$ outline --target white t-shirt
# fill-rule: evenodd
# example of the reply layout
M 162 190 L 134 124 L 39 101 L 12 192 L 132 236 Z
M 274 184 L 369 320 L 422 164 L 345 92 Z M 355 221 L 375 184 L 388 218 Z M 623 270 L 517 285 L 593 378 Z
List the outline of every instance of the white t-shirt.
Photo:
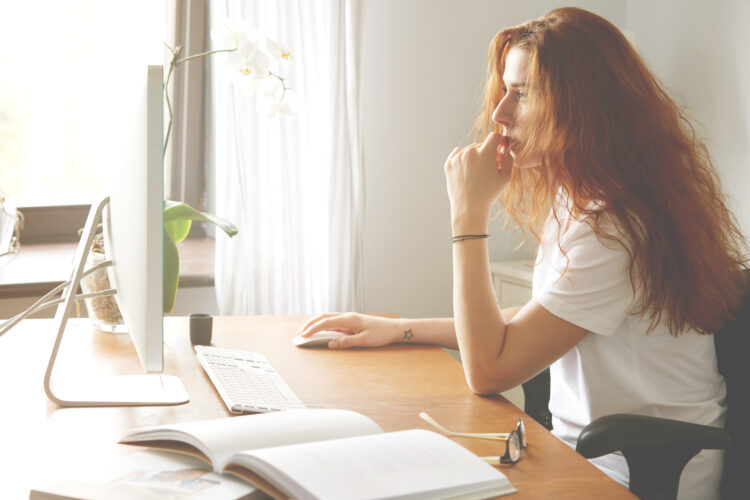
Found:
M 646 335 L 649 323 L 635 315 L 635 303 L 629 275 L 630 256 L 622 245 L 605 239 L 599 241 L 588 222 L 573 219 L 564 209 L 557 208 L 557 214 L 563 226 L 570 223 L 558 246 L 557 223 L 551 215 L 543 234 L 533 278 L 533 295 L 542 306 L 553 314 L 590 332 L 582 341 L 551 366 L 551 394 L 549 408 L 552 414 L 553 433 L 573 448 L 582 428 L 601 416 L 617 413 L 635 413 L 723 427 L 725 410 L 724 402 L 726 391 L 723 377 L 718 373 L 713 337 L 689 330 L 674 338 L 664 323 Z M 678 498 L 717 499 L 723 454 L 714 450 L 704 450 L 684 467 Z M 591 461 L 616 480 L 627 486 L 628 466 L 621 454 L 611 454 Z M 617 234 L 613 223 L 606 229 L 609 234 Z M 568 254 L 566 259 L 560 247 Z

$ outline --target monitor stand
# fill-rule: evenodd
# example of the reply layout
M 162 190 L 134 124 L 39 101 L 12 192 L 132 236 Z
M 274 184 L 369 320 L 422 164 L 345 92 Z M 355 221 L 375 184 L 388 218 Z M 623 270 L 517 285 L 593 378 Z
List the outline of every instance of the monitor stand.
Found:
M 58 405 L 66 407 L 141 406 L 172 405 L 184 404 L 190 400 L 183 383 L 178 377 L 155 373 L 151 374 L 107 376 L 88 376 L 77 379 L 66 379 L 55 384 L 51 375 L 68 319 L 75 310 L 74 302 L 89 251 L 95 235 L 97 226 L 101 221 L 104 208 L 109 202 L 109 198 L 105 197 L 91 207 L 81 239 L 76 251 L 70 284 L 63 292 L 63 302 L 58 308 L 54 321 L 59 327 L 45 376 L 44 386 L 47 396 Z

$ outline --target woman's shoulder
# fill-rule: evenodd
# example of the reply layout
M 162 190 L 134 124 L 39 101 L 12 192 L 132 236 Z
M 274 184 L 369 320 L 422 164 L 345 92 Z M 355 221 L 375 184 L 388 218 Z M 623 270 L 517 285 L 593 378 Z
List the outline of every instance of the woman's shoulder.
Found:
M 628 247 L 626 232 L 616 215 L 611 212 L 602 202 L 591 201 L 581 210 L 576 210 L 569 198 L 565 196 L 559 196 L 552 208 L 544 230 L 545 236 L 550 236 L 561 244 L 589 239 L 598 241 L 609 248 L 616 247 L 624 249 Z

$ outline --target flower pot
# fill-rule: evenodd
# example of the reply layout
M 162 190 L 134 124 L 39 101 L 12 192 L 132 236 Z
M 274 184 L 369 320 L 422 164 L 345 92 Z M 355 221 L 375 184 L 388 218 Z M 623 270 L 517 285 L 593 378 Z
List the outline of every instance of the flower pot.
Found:
M 127 331 L 120 311 L 114 296 L 102 296 L 84 299 L 88 315 L 94 327 L 102 332 L 119 333 L 124 333 Z M 81 288 L 84 293 L 89 293 L 106 290 L 111 288 L 106 267 L 88 275 L 81 280 Z M 85 269 L 88 269 L 106 260 L 104 254 L 97 252 L 92 249 L 88 254 Z

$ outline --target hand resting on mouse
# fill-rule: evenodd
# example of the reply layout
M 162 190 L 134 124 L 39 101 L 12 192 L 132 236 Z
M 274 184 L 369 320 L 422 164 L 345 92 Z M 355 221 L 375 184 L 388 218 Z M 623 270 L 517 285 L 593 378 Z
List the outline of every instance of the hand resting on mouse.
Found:
M 298 336 L 292 341 L 296 345 L 302 346 L 304 339 L 309 338 L 321 332 L 338 332 L 338 338 L 328 341 L 328 348 L 337 349 L 356 347 L 379 347 L 400 341 L 401 332 L 399 326 L 398 319 L 373 316 L 356 313 L 327 313 L 312 318 L 297 332 Z
M 347 334 L 337 331 L 323 330 L 306 337 L 301 335 L 296 335 L 293 339 L 292 344 L 298 347 L 327 347 L 330 341 L 339 339 L 342 336 Z

